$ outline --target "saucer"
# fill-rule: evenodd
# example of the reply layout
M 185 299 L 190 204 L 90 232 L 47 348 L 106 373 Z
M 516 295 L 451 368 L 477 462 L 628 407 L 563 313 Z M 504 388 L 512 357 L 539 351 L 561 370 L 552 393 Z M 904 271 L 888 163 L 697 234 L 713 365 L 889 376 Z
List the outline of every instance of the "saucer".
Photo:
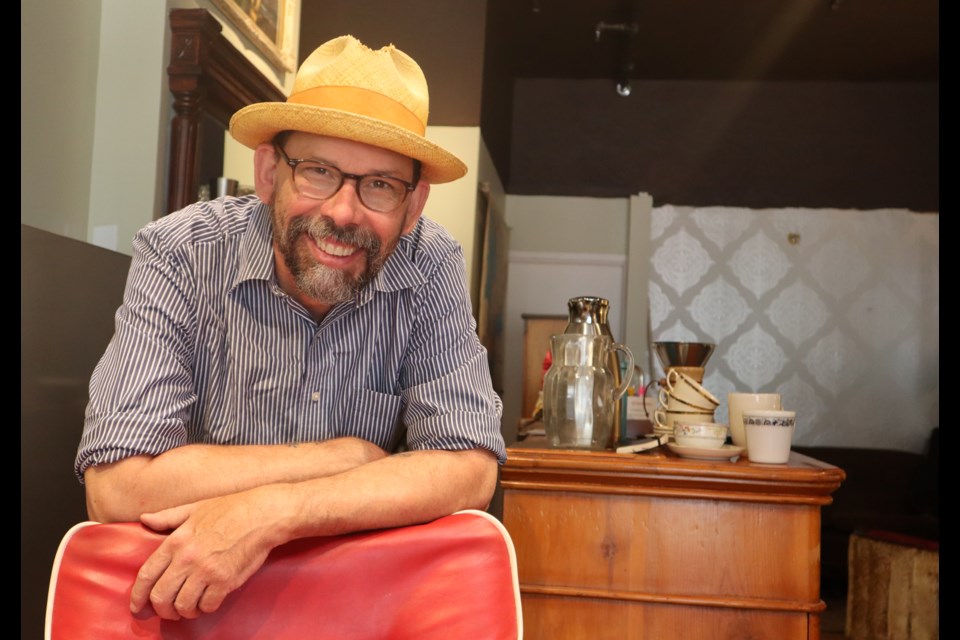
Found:
M 725 444 L 717 448 L 705 448 L 681 446 L 673 442 L 668 442 L 666 445 L 672 452 L 682 457 L 695 459 L 716 460 L 727 460 L 740 455 L 744 451 L 744 447 L 729 444 Z

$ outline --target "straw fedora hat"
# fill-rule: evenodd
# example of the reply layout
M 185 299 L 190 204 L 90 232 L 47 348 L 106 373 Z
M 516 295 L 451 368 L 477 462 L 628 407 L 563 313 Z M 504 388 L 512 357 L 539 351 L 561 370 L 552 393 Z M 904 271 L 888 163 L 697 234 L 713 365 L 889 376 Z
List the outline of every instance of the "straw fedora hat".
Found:
M 306 59 L 297 72 L 292 92 L 286 102 L 268 102 L 249 105 L 236 112 L 230 120 L 230 133 L 239 142 L 250 148 L 271 140 L 281 131 L 292 130 L 342 138 L 381 147 L 418 160 L 422 163 L 422 177 L 430 183 L 450 182 L 464 176 L 468 168 L 460 159 L 424 137 L 429 113 L 429 98 L 426 80 L 418 64 L 406 54 L 391 45 L 373 51 L 351 35 L 334 38 L 320 46 Z

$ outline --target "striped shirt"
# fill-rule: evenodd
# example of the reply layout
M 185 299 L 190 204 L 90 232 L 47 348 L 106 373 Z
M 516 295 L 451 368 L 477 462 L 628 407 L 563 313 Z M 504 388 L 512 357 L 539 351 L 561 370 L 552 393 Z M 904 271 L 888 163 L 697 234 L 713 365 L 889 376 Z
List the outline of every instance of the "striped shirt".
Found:
M 326 440 L 347 435 L 365 439 L 390 452 L 404 444 L 409 450 L 485 448 L 505 461 L 505 445 L 500 431 L 501 401 L 492 389 L 486 351 L 478 340 L 465 283 L 463 249 L 437 224 L 422 217 L 412 232 L 402 237 L 380 273 L 353 300 L 335 305 L 318 325 L 304 307 L 284 293 L 275 279 L 269 208 L 253 195 L 196 204 L 147 225 L 135 237 L 130 271 L 122 304 L 116 314 L 115 333 L 91 377 L 89 402 L 74 470 L 81 481 L 86 467 L 142 454 L 155 455 L 189 443 L 272 444 Z

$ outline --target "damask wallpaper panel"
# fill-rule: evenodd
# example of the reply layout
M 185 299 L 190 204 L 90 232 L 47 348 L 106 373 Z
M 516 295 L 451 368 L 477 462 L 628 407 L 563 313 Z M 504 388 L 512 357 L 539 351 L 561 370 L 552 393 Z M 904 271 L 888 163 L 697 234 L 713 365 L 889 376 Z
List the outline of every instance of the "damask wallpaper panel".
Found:
M 784 408 L 797 410 L 796 444 L 811 446 L 861 446 L 922 451 L 932 427 L 939 424 L 939 215 L 898 210 L 826 210 L 796 209 L 756 210 L 720 207 L 693 208 L 666 205 L 652 209 L 650 307 L 651 341 L 705 341 L 718 345 L 706 367 L 705 386 L 723 401 L 715 418 L 727 422 L 726 394 L 732 391 L 781 392 Z

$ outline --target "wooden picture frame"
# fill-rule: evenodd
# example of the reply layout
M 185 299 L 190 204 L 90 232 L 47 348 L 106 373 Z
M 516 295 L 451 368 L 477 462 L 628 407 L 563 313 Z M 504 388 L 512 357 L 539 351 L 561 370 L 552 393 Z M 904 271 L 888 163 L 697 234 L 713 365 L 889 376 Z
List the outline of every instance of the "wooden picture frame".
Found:
M 296 67 L 295 35 L 300 0 L 212 0 L 213 5 L 219 9 L 232 25 L 252 43 L 278 71 L 295 71 Z

